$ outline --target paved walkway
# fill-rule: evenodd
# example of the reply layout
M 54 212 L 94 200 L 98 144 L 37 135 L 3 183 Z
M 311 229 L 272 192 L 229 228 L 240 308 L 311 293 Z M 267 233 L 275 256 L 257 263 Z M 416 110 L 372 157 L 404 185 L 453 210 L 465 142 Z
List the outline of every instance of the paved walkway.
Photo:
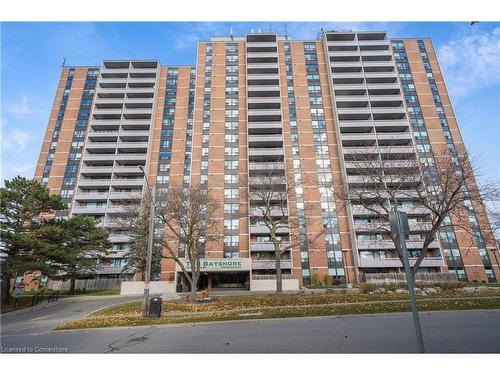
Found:
M 52 330 L 57 326 L 65 322 L 84 318 L 89 314 L 104 307 L 140 299 L 140 297 L 134 296 L 80 296 L 74 297 L 62 298 L 55 302 L 48 303 L 44 301 L 37 305 L 32 307 L 28 307 L 17 311 L 10 312 L 0 315 L 0 333 L 2 338 L 7 335 L 20 334 L 28 334 L 44 332 L 48 332 Z

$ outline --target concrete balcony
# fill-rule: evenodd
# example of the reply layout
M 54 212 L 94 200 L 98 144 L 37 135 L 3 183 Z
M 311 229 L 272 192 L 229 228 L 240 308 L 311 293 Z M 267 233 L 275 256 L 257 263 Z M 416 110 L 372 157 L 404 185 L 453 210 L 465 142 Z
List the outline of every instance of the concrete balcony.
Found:
M 371 112 L 370 108 L 366 107 L 367 108 L 361 107 L 351 107 L 347 108 L 337 108 L 337 114 L 340 115 L 365 115 L 369 116 L 372 112 Z
M 108 68 L 104 66 L 100 69 L 101 74 L 128 74 L 129 70 L 128 68 Z
M 82 165 L 80 173 L 83 175 L 108 175 L 110 176 L 113 170 L 113 166 L 98 166 Z
M 98 206 L 73 206 L 72 209 L 72 213 L 75 214 L 93 215 L 100 214 L 104 214 L 106 211 L 106 207 L 105 205 L 97 207 Z
M 251 133 L 248 137 L 248 140 L 250 147 L 268 146 L 281 147 L 283 144 L 282 134 L 256 135 L 252 135 Z
M 362 66 L 361 61 L 336 61 L 334 62 L 330 62 L 330 65 L 333 69 L 334 70 L 337 68 L 361 68 Z
M 369 90 L 400 90 L 400 87 L 398 83 L 367 83 L 367 86 Z
M 247 50 L 246 57 L 249 58 L 275 58 L 278 56 L 277 51 L 275 52 L 264 52 L 248 51 L 248 48 Z
M 88 150 L 97 151 L 108 154 L 114 154 L 114 150 L 116 149 L 117 143 L 115 142 L 87 142 L 85 149 Z
M 426 216 L 430 214 L 430 211 L 426 208 L 422 206 L 419 206 L 410 208 L 406 207 L 398 208 L 399 211 L 405 212 L 410 216 Z M 372 211 L 365 208 L 361 206 L 352 206 L 352 214 L 355 216 L 380 216 Z
M 249 134 L 262 134 L 266 133 L 273 134 L 281 134 L 282 132 L 282 125 L 281 121 L 273 121 L 271 122 L 249 122 L 247 126 L 248 126 L 248 130 Z
M 275 260 L 271 259 L 272 260 L 260 260 L 252 259 L 252 269 L 255 270 L 268 270 L 275 269 Z M 281 269 L 290 269 L 292 268 L 292 264 L 291 260 L 281 260 L 280 265 L 281 265 Z
M 363 268 L 402 268 L 403 266 L 399 258 L 359 258 L 359 266 Z M 444 267 L 444 262 L 441 257 L 425 257 L 420 266 L 423 267 Z M 417 260 L 416 258 L 409 258 L 410 264 L 412 267 Z
M 368 95 L 336 95 L 335 98 L 336 103 L 351 103 L 354 105 L 359 105 L 359 103 L 366 103 L 367 106 L 368 104 L 369 99 Z
M 132 206 L 119 205 L 115 206 L 108 206 L 106 212 L 108 214 L 119 214 L 135 212 L 133 211 L 137 209 L 137 207 L 136 206 Z
M 147 158 L 147 153 L 119 153 L 118 155 L 117 153 L 115 159 L 119 161 L 137 161 L 137 162 L 141 161 L 145 161 Z
M 358 50 L 354 50 L 352 51 L 328 51 L 328 56 L 333 57 L 351 57 L 351 56 L 355 57 L 359 59 L 359 57 L 360 55 Z
M 357 46 L 358 44 L 359 43 L 355 40 L 336 40 L 334 41 L 327 41 L 327 46 Z
M 133 179 L 129 179 L 123 178 L 125 179 L 113 179 L 111 182 L 111 186 L 128 187 L 142 187 L 143 183 L 144 183 L 142 178 Z
M 280 91 L 280 89 L 279 85 L 259 86 L 261 85 L 248 85 L 247 87 L 247 91 L 250 92 L 265 92 Z
M 279 74 L 275 73 L 277 74 L 247 74 L 247 80 L 279 80 Z
M 274 244 L 271 242 L 251 242 L 250 245 L 250 251 L 253 252 L 265 252 L 269 251 L 270 252 L 274 252 L 275 250 Z M 286 247 L 290 243 L 286 242 L 282 243 L 282 246 Z
M 153 86 L 156 82 L 156 77 L 141 77 L 139 78 L 128 78 L 127 80 L 127 84 L 128 82 L 129 86 L 138 85 L 142 85 Z
M 96 269 L 96 274 L 101 275 L 112 274 L 114 275 L 123 273 L 123 271 L 124 267 L 120 266 L 109 266 L 107 267 L 100 267 Z
M 147 149 L 148 147 L 148 142 L 118 142 L 116 145 L 118 149 L 134 150 L 139 149 Z
M 125 107 L 123 110 L 123 116 L 128 119 L 136 119 L 134 118 L 141 119 L 150 119 L 152 114 L 152 108 L 133 108 Z
M 386 50 L 361 50 L 360 52 L 362 57 L 377 56 L 384 56 L 390 58 L 392 57 L 392 54 L 390 50 L 388 49 L 384 49 Z
M 122 108 L 94 108 L 92 112 L 93 115 L 97 118 L 99 118 L 96 116 L 113 115 L 121 115 L 122 111 Z
M 393 133 L 379 133 L 381 132 L 377 133 L 377 138 L 380 140 L 389 141 L 402 140 L 406 140 L 411 141 L 412 137 L 411 133 L 407 132 Z
M 80 178 L 78 182 L 78 186 L 81 187 L 86 187 L 90 188 L 91 187 L 96 187 L 96 188 L 105 186 L 106 187 L 110 185 L 111 181 L 111 179 L 94 179 Z
M 104 202 L 107 201 L 108 197 L 108 193 L 103 193 L 93 192 L 89 193 L 85 192 L 77 192 L 75 195 L 75 201 L 100 201 Z
M 118 132 L 117 130 L 115 131 L 90 131 L 88 134 L 88 139 L 92 141 L 99 142 L 116 142 L 118 136 Z
M 288 216 L 288 212 L 286 208 L 283 211 L 279 208 L 272 208 L 271 210 L 271 214 L 273 217 L 277 217 Z M 252 217 L 263 217 L 262 213 L 263 213 L 262 209 L 253 207 L 249 211 L 249 216 Z
M 344 147 L 343 150 L 344 154 L 349 155 L 357 155 L 374 154 L 378 154 L 380 150 L 376 147 Z
M 149 130 L 124 130 L 119 133 L 119 135 L 121 140 L 124 141 L 148 141 L 149 135 Z
M 370 145 L 374 143 L 377 139 L 377 137 L 375 133 L 341 133 L 340 136 L 343 145 Z
M 249 162 L 248 167 L 249 171 L 253 171 L 257 172 L 260 171 L 277 170 L 275 171 L 285 170 L 285 163 L 275 162 Z
M 357 246 L 358 250 L 372 250 L 395 249 L 395 243 L 391 240 L 383 240 L 365 241 L 357 240 Z M 408 249 L 421 249 L 423 245 L 423 241 L 411 241 L 407 240 L 406 243 Z M 428 248 L 439 248 L 438 240 L 435 240 L 430 243 Z
M 377 45 L 386 46 L 388 49 L 389 47 L 389 41 L 387 40 L 359 40 L 358 43 L 361 46 L 379 46 Z
M 95 99 L 94 104 L 96 106 L 102 106 L 99 108 L 105 108 L 105 106 L 112 106 L 113 109 L 117 105 L 122 105 L 124 101 L 124 99 L 123 98 L 119 98 L 101 97 L 97 96 Z
M 154 87 L 127 87 L 127 95 L 132 94 L 135 96 L 133 97 L 140 97 L 138 96 L 145 97 L 151 97 L 154 93 Z
M 394 63 L 391 61 L 364 61 L 363 64 L 364 67 L 394 67 Z
M 246 45 L 247 48 L 256 47 L 276 47 L 278 43 L 274 42 L 247 42 Z
M 270 232 L 269 228 L 265 225 L 250 225 L 250 234 L 269 234 Z M 289 229 L 287 228 L 281 228 L 277 230 L 277 234 L 289 234 Z
M 249 148 L 248 151 L 248 155 L 251 156 L 280 156 L 284 155 L 284 151 L 283 148 Z
M 83 161 L 113 161 L 115 157 L 115 153 L 97 154 L 88 153 L 83 156 Z
M 143 172 L 140 170 L 138 166 L 116 166 L 112 169 L 115 174 L 126 175 L 135 175 L 142 176 Z
M 142 119 L 138 118 L 136 119 L 124 119 L 121 121 L 121 125 L 125 128 L 127 126 L 140 126 L 149 127 L 151 123 L 151 119 Z
M 128 235 L 118 234 L 111 234 L 109 237 L 109 241 L 112 243 L 125 243 L 130 242 L 130 238 Z
M 354 226 L 356 232 L 364 233 L 365 232 L 379 232 L 382 230 L 389 230 L 389 224 L 374 223 L 370 223 L 362 224 L 355 223 Z M 427 232 L 431 229 L 432 225 L 431 223 L 423 222 L 424 223 L 409 224 L 410 232 L 418 233 L 419 232 Z
M 142 199 L 142 192 L 110 192 L 109 195 L 109 199 L 112 200 L 138 200 Z
M 100 77 L 99 81 L 98 81 L 102 88 L 103 87 L 125 87 L 126 81 L 127 83 L 127 79 L 126 77 L 120 78 L 106 78 Z
M 270 97 L 268 98 L 264 97 L 260 98 L 251 97 L 247 99 L 248 104 L 262 104 L 273 103 L 277 103 L 281 104 L 281 98 L 279 97 Z
M 248 109 L 248 116 L 281 116 L 281 109 Z
M 278 69 L 278 63 L 246 63 L 247 69 Z
M 400 154 L 405 155 L 410 154 L 415 155 L 415 151 L 413 147 L 411 146 L 385 146 L 383 147 L 379 147 L 379 152 L 382 154 Z
M 347 160 L 343 163 L 346 169 L 368 169 L 381 168 L 385 169 L 398 168 L 414 168 L 418 167 L 418 162 L 415 160 L 385 160 L 382 162 L 377 162 L 372 160 L 368 161 L 364 161 L 360 160 L 352 161 Z
M 366 85 L 363 83 L 354 83 L 352 84 L 333 84 L 334 89 L 337 90 L 366 90 Z

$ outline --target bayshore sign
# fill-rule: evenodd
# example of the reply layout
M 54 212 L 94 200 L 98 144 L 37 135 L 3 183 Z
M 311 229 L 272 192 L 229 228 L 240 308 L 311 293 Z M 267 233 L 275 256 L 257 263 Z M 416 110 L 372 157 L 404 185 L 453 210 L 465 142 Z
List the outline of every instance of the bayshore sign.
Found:
M 248 258 L 204 258 L 200 260 L 200 272 L 212 272 L 235 271 L 249 271 L 251 268 L 251 260 Z M 181 261 L 188 271 L 191 269 L 191 265 L 189 261 L 183 258 Z M 176 271 L 182 271 L 181 267 L 176 263 Z

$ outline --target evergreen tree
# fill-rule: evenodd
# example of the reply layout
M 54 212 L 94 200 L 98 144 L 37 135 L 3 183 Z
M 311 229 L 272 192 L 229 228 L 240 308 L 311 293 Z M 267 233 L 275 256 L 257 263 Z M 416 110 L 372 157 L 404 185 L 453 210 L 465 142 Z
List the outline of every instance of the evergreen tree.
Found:
M 57 269 L 48 256 L 46 247 L 43 242 L 43 238 L 34 235 L 35 231 L 45 224 L 45 217 L 51 216 L 55 210 L 65 209 L 66 205 L 58 195 L 51 195 L 48 189 L 44 187 L 37 181 L 18 176 L 13 179 L 5 181 L 5 187 L 0 188 L 0 218 L 1 254 L 2 290 L 1 297 L 2 303 L 7 303 L 9 298 L 10 279 L 27 271 L 36 270 L 49 274 L 54 273 Z

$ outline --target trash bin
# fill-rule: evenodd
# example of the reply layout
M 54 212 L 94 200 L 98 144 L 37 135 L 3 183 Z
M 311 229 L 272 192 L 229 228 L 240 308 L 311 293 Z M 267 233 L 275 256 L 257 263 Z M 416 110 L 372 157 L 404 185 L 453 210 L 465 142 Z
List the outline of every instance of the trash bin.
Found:
M 162 298 L 160 297 L 155 297 L 150 299 L 149 306 L 149 315 L 148 313 L 149 318 L 158 318 L 161 316 L 162 302 Z

